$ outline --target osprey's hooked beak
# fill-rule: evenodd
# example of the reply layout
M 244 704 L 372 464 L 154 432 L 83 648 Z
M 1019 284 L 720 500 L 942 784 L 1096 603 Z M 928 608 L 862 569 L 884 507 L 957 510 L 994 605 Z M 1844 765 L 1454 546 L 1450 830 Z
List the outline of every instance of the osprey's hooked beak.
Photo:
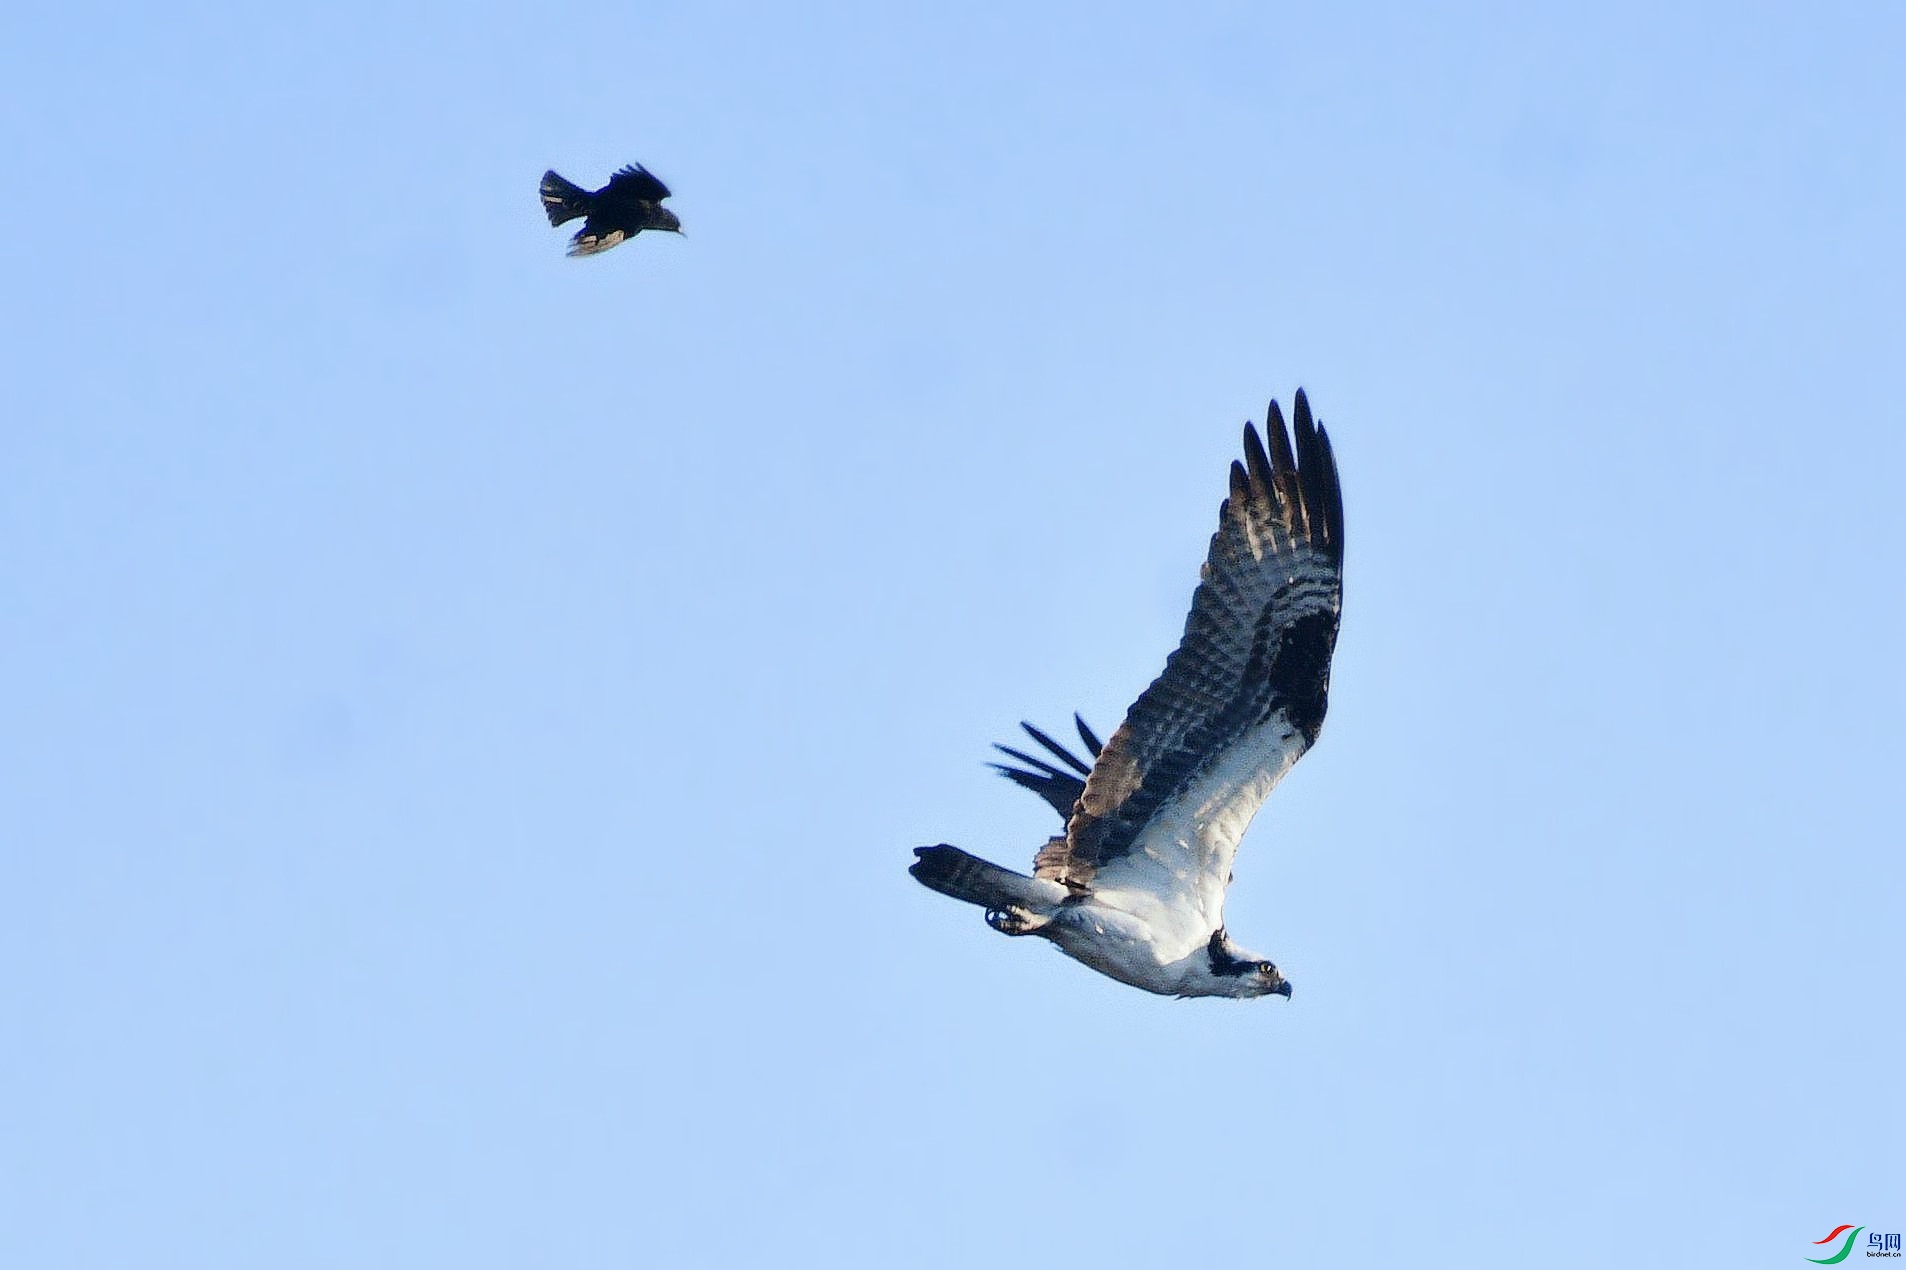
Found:
M 1292 995 L 1292 986 L 1289 980 L 1284 980 L 1273 990 L 1273 994 L 1281 996 L 1288 1000 Z

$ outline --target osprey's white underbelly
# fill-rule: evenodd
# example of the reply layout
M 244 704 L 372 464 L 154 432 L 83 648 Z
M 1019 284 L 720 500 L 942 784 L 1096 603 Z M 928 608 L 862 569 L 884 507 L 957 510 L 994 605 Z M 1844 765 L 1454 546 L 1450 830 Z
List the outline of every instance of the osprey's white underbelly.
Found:
M 1187 952 L 1174 922 L 1156 923 L 1087 898 L 1068 904 L 1042 933 L 1075 959 L 1112 978 L 1147 991 L 1169 995 L 1186 992 L 1189 955 L 1204 956 L 1203 941 Z

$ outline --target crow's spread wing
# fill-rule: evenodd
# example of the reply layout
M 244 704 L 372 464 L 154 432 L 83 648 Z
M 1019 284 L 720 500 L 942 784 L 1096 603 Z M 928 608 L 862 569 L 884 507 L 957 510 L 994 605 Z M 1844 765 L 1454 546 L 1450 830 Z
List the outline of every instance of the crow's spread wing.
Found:
M 615 173 L 602 193 L 650 202 L 657 202 L 670 196 L 670 191 L 664 183 L 639 164 L 626 166 Z

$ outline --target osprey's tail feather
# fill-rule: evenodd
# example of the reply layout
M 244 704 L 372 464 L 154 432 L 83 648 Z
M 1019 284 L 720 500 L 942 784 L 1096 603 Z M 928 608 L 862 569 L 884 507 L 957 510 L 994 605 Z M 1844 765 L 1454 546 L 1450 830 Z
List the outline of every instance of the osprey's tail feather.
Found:
M 593 207 L 593 195 L 551 170 L 545 172 L 540 185 L 540 196 L 552 226 L 559 226 L 568 221 L 588 215 Z
M 1004 909 L 1017 906 L 1048 907 L 1065 899 L 1069 892 L 1060 884 L 1031 877 L 1000 867 L 950 845 L 942 844 L 915 849 L 916 859 L 909 872 L 925 886 L 956 899 L 990 909 Z

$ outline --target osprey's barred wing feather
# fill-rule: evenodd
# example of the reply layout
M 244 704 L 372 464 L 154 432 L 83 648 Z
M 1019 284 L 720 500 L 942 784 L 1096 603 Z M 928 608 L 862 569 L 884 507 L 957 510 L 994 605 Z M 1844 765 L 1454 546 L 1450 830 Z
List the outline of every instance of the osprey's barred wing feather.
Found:
M 1084 777 L 1092 770 L 1089 765 L 1043 731 L 1023 721 L 1021 728 L 1070 772 L 1046 760 L 1007 745 L 996 743 L 994 747 L 1023 766 L 1000 763 L 991 764 L 994 770 L 1019 785 L 1037 794 L 1051 805 L 1063 821 L 1068 820 L 1085 785 Z M 1076 713 L 1074 719 L 1082 743 L 1094 760 L 1102 751 L 1101 741 Z
M 1068 821 L 1067 832 L 1037 854 L 1036 876 L 1078 887 L 1088 884 L 1098 869 L 1128 854 L 1149 823 L 1203 776 L 1227 762 L 1238 743 L 1268 744 L 1260 766 L 1281 771 L 1312 744 L 1322 723 L 1341 603 L 1342 500 L 1331 446 L 1299 390 L 1294 403 L 1295 451 L 1275 401 L 1267 414 L 1268 454 L 1255 429 L 1246 425 L 1244 462 L 1231 465 L 1229 498 L 1224 502 L 1180 645 L 1100 752 Z M 1223 866 L 1215 884 L 1221 896 L 1236 835 L 1202 866 Z

